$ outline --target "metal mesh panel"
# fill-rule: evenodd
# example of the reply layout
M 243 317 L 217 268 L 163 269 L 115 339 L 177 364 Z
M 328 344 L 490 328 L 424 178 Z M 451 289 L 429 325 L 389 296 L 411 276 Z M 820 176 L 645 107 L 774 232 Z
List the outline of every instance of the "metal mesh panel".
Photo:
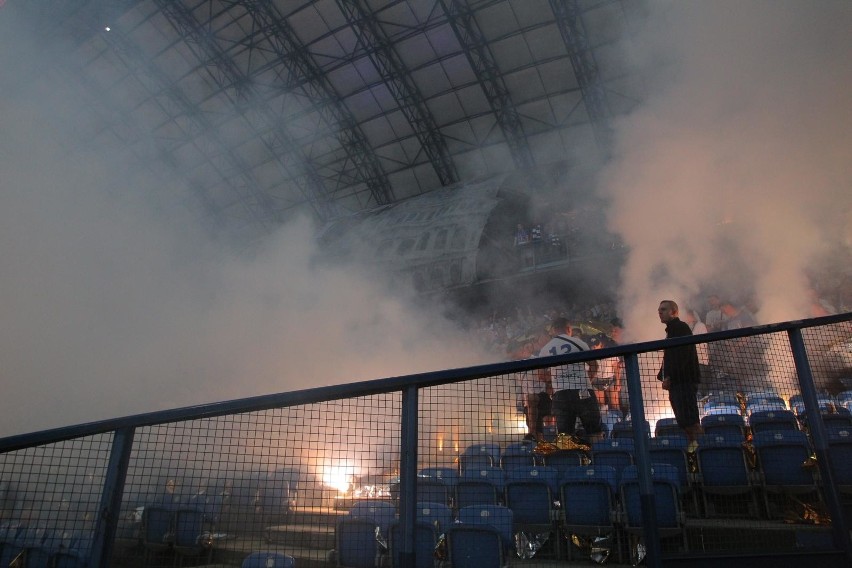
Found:
M 840 446 L 831 446 L 831 460 L 820 454 L 812 420 L 816 417 L 832 445 L 852 433 L 846 347 L 849 328 L 846 323 L 804 329 L 801 335 L 815 384 L 804 394 L 796 368 L 794 329 L 698 345 L 701 380 L 694 401 L 704 431 L 691 449 L 658 378 L 664 350 L 619 355 L 620 362 L 636 361 L 637 376 L 623 380 L 614 397 L 588 393 L 601 410 L 603 433 L 592 436 L 578 420 L 574 437 L 560 436 L 551 412 L 544 417 L 541 439 L 533 440 L 524 416 L 522 381 L 536 370 L 499 374 L 419 389 L 417 399 L 417 460 L 412 494 L 400 494 L 403 397 L 400 391 L 309 404 L 135 427 L 109 566 L 239 565 L 250 556 L 263 562 L 296 562 L 298 566 L 391 565 L 400 560 L 400 501 L 416 504 L 416 555 L 447 554 L 440 538 L 460 518 L 471 524 L 488 517 L 500 533 L 509 559 L 557 566 L 579 557 L 635 562 L 646 545 L 641 506 L 641 469 L 648 465 L 662 556 L 795 552 L 831 549 L 830 508 L 822 468 L 831 467 L 841 500 L 850 500 L 842 475 L 852 467 Z M 26 550 L 34 560 L 40 551 L 84 561 L 105 517 L 99 516 L 114 435 L 108 433 L 0 454 L 0 544 L 4 562 Z M 808 414 L 808 391 L 817 400 L 818 412 Z M 627 458 L 605 454 L 607 449 L 627 452 Z M 630 397 L 628 382 L 642 390 Z M 642 408 L 630 406 L 639 393 Z M 486 509 L 461 511 L 468 504 Z
M 29 555 L 33 563 L 39 549 L 54 551 L 78 551 L 86 555 L 91 548 L 112 441 L 112 433 L 29 448 L 0 455 L 0 550 L 0 561 L 7 565 L 16 559 L 22 559 Z

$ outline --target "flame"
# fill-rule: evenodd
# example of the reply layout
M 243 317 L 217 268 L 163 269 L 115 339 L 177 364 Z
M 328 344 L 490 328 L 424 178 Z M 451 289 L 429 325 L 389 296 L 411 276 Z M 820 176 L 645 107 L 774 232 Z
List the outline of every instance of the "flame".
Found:
M 322 469 L 322 473 L 321 477 L 324 485 L 336 489 L 342 493 L 346 493 L 350 489 L 355 470 L 354 465 L 344 464 L 325 465 Z

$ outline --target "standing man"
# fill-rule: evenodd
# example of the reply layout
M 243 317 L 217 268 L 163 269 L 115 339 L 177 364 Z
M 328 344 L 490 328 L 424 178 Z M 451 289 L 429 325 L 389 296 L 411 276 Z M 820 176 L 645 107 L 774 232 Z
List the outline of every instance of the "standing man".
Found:
M 592 361 L 587 363 L 574 363 L 548 369 L 540 369 L 540 380 L 550 380 L 552 385 L 552 414 L 556 417 L 558 433 L 574 435 L 576 421 L 579 416 L 589 441 L 593 441 L 601 437 L 602 432 L 600 411 L 597 399 L 592 388 L 591 379 L 595 377 L 598 369 L 598 361 Z M 590 350 L 589 346 L 579 338 L 571 336 L 571 329 L 567 319 L 560 317 L 554 320 L 552 324 L 553 338 L 539 351 L 539 357 L 548 357 Z
M 694 452 L 698 445 L 698 437 L 703 433 L 700 423 L 697 402 L 697 390 L 700 379 L 700 368 L 695 344 L 664 349 L 663 365 L 658 374 L 658 380 L 662 381 L 662 388 L 669 392 L 669 400 L 679 426 L 685 431 L 688 441 L 687 452 Z M 692 335 L 689 325 L 678 318 L 679 308 L 673 300 L 663 300 L 659 305 L 658 314 L 662 323 L 666 324 L 666 339 Z

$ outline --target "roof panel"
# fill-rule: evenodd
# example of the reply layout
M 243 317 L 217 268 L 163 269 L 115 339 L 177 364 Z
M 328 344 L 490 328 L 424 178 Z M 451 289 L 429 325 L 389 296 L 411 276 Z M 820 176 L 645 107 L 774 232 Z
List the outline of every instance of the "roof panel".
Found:
M 529 65 L 533 58 L 532 54 L 523 35 L 514 35 L 492 43 L 490 47 L 499 68 L 505 73 L 522 66 Z
M 444 69 L 440 63 L 436 63 L 425 67 L 411 73 L 411 75 L 423 97 L 428 98 L 451 89 L 452 86 Z
M 384 182 L 396 200 L 440 187 L 435 167 L 423 144 L 433 134 L 431 150 L 444 145 L 461 178 L 515 168 L 507 135 L 516 149 L 526 139 L 539 166 L 561 158 L 578 139 L 590 135 L 589 118 L 549 0 L 464 0 L 475 14 L 469 42 L 480 33 L 488 49 L 479 52 L 469 44 L 463 49 L 438 0 L 370 0 L 365 3 L 416 87 L 417 104 L 424 102 L 439 129 L 438 133 L 417 132 L 408 121 L 414 114 L 400 111 L 399 86 L 384 83 L 396 69 L 378 70 L 373 59 L 388 56 L 373 45 L 360 45 L 355 32 L 334 0 L 275 0 L 255 6 L 263 15 L 283 14 L 305 51 L 295 59 L 282 58 L 276 38 L 255 27 L 245 3 L 215 0 L 174 0 L 192 9 L 200 34 L 212 25 L 212 37 L 177 31 L 155 0 L 139 0 L 115 25 L 124 37 L 92 31 L 74 55 L 86 83 L 81 90 L 88 105 L 85 117 L 71 117 L 101 139 L 122 140 L 137 154 L 168 153 L 228 213 L 250 221 L 252 213 L 242 200 L 263 200 L 264 191 L 274 198 L 274 207 L 287 208 L 307 200 L 304 193 L 332 187 L 343 208 L 377 206 Z M 609 1 L 579 1 L 611 109 L 624 112 L 634 107 L 642 92 L 635 78 L 625 76 L 625 50 L 618 42 L 633 0 Z M 509 123 L 499 124 L 498 116 L 510 116 L 519 111 L 524 131 L 513 135 Z M 300 65 L 298 80 L 312 82 L 292 87 L 291 65 Z M 240 169 L 248 167 L 259 187 L 251 188 L 251 178 L 237 180 Z M 312 170 L 321 180 L 312 187 L 306 181 Z M 298 185 L 287 168 L 303 172 Z M 248 86 L 239 82 L 244 75 L 252 78 Z M 352 160 L 351 152 L 360 152 L 362 160 Z M 86 27 L 76 21 L 74 30 Z

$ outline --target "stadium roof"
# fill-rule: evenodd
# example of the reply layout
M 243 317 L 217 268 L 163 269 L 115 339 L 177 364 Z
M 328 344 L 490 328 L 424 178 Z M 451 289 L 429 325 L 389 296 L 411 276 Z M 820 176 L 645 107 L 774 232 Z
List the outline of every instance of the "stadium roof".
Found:
M 631 0 L 301 0 L 96 0 L 65 2 L 9 0 L 5 7 L 25 13 L 54 62 L 46 75 L 76 90 L 76 97 L 87 102 L 74 124 L 80 139 L 90 144 L 120 145 L 189 188 L 215 222 L 261 233 L 306 209 L 321 223 L 485 175 L 516 170 L 562 172 L 579 148 L 607 149 L 610 117 L 630 110 L 637 104 L 638 90 L 625 65 L 624 38 L 642 3 Z

